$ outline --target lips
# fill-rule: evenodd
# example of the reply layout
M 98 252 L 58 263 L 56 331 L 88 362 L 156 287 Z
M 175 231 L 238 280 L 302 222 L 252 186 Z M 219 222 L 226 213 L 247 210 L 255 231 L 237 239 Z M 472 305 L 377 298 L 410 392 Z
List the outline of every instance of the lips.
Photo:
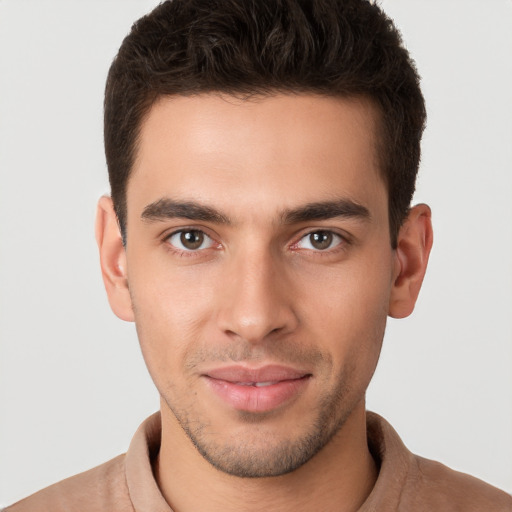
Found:
M 278 384 L 281 381 L 268 381 L 266 382 L 236 382 L 237 385 L 247 386 L 262 387 Z
M 241 366 L 235 366 L 212 369 L 206 372 L 203 376 L 210 389 L 227 405 L 237 410 L 249 412 L 268 412 L 281 407 L 295 399 L 305 390 L 311 377 L 309 373 L 289 367 L 274 365 L 267 366 L 253 369 Z

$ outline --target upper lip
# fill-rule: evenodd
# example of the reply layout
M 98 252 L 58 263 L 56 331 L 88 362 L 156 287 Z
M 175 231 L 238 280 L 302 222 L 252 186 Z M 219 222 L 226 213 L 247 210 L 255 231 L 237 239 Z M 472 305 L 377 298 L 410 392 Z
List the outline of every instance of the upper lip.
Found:
M 207 371 L 202 375 L 215 379 L 235 383 L 279 382 L 280 381 L 300 379 L 311 374 L 298 369 L 280 365 L 268 365 L 256 368 L 251 368 L 238 365 L 232 366 L 216 368 Z

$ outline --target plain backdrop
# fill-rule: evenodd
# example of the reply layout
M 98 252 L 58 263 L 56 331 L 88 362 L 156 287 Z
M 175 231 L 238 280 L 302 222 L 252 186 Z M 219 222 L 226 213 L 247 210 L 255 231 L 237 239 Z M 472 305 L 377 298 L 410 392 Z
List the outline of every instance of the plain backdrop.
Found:
M 102 142 L 102 96 L 107 69 L 131 23 L 157 4 L 148 0 L 0 0 L 0 505 L 6 505 L 42 487 L 103 462 L 125 451 L 139 423 L 158 407 L 158 398 L 140 355 L 134 325 L 121 322 L 111 313 L 103 290 L 93 232 L 96 199 L 108 190 Z M 430 203 L 434 213 L 435 243 L 430 265 L 415 313 L 409 319 L 389 322 L 381 362 L 368 393 L 368 407 L 382 414 L 394 425 L 411 451 L 473 474 L 512 493 L 512 1 L 506 0 L 388 0 L 381 3 L 397 23 L 421 73 L 429 115 L 416 201 Z

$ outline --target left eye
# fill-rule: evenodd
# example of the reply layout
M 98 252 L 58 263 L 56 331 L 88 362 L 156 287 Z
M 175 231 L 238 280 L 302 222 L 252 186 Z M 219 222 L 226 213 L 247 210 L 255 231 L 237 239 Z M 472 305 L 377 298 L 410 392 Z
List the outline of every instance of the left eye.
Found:
M 178 231 L 169 236 L 167 240 L 171 245 L 180 250 L 185 251 L 195 251 L 208 248 L 212 246 L 214 242 L 211 238 L 202 231 L 198 230 L 181 230 L 183 231 Z
M 330 231 L 319 231 L 311 232 L 301 238 L 301 240 L 297 243 L 297 247 L 303 249 L 308 249 L 318 251 L 323 251 L 334 248 L 343 242 L 343 238 L 339 235 Z

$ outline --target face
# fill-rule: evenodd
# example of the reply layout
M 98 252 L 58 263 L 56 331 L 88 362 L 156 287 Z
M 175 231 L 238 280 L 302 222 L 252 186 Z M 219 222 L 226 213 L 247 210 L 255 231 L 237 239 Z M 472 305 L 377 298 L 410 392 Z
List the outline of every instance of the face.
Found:
M 390 244 L 386 188 L 378 170 L 375 143 L 376 114 L 370 104 L 362 100 L 285 94 L 242 101 L 229 96 L 209 95 L 163 98 L 153 107 L 142 128 L 137 159 L 127 187 L 127 225 L 126 274 L 131 312 L 120 315 L 135 321 L 145 361 L 162 398 L 163 406 L 176 423 L 176 435 L 186 435 L 207 460 L 224 472 L 242 476 L 272 476 L 295 470 L 323 448 L 340 430 L 354 411 L 364 406 L 364 394 L 378 360 L 394 281 L 400 266 Z

